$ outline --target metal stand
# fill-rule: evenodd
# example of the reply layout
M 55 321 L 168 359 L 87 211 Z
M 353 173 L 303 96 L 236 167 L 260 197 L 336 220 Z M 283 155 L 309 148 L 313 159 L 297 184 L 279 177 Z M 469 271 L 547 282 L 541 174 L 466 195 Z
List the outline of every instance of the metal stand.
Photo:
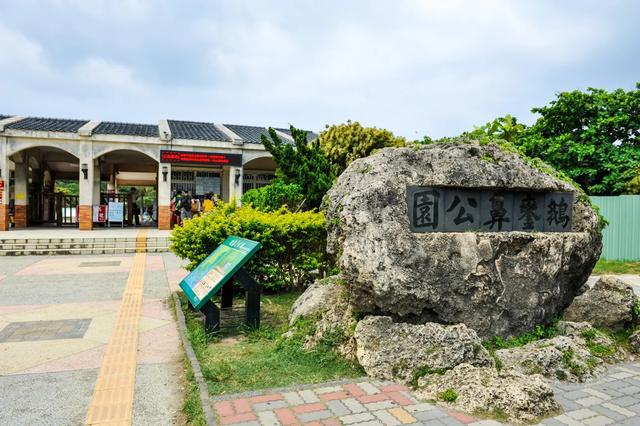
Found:
M 259 328 L 260 324 L 260 303 L 261 287 L 243 268 L 236 272 L 230 280 L 224 284 L 221 290 L 221 309 L 231 308 L 233 304 L 233 281 L 237 281 L 245 291 L 245 324 L 250 327 Z M 200 310 L 205 315 L 205 332 L 215 332 L 220 330 L 220 309 L 210 300 L 204 304 Z M 189 303 L 189 308 L 193 310 L 193 307 Z

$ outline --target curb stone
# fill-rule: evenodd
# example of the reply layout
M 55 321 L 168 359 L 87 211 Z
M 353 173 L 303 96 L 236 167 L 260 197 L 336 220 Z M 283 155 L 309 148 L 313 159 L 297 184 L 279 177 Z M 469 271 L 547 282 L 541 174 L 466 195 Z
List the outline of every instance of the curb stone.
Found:
M 212 426 L 217 426 L 217 420 L 212 408 L 207 385 L 204 379 L 201 368 L 191 344 L 186 335 L 186 323 L 179 298 L 176 292 L 171 293 L 175 303 L 176 313 L 178 328 L 183 346 L 192 369 L 195 380 L 199 390 L 199 396 L 207 425 Z

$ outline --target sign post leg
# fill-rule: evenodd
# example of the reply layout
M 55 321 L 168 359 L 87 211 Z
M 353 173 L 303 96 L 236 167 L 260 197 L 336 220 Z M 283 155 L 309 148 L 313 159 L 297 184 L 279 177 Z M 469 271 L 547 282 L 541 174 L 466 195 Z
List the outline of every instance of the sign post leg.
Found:
M 220 311 L 218 307 L 209 299 L 203 306 L 201 310 L 205 317 L 205 331 L 209 333 L 210 332 L 215 332 L 220 330 Z
M 221 308 L 231 308 L 233 304 L 233 280 L 229 280 L 228 282 L 224 284 L 221 294 Z
M 238 279 L 243 287 L 246 291 L 245 298 L 245 319 L 247 326 L 252 327 L 259 328 L 260 324 L 260 304 L 261 286 L 242 268 L 235 274 L 234 278 Z
M 256 288 L 248 290 L 246 293 L 246 299 L 245 312 L 246 322 L 247 326 L 256 328 L 260 328 L 260 294 L 261 290 L 258 285 Z

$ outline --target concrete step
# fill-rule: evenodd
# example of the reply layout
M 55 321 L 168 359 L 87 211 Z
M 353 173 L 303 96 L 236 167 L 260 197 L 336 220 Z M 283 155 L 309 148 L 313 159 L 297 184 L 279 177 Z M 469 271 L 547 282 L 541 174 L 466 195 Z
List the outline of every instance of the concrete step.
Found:
M 138 242 L 136 238 L 67 238 L 33 239 L 28 240 L 22 239 L 6 239 L 0 239 L 0 256 L 19 255 L 51 255 L 74 254 L 98 254 L 121 253 L 135 253 L 138 246 Z M 145 244 L 146 248 L 146 252 L 167 252 L 170 245 L 169 239 L 165 237 L 148 237 Z
M 113 254 L 136 253 L 137 248 L 84 248 L 82 249 L 45 249 L 23 250 L 4 250 L 0 249 L 0 256 L 15 256 L 38 255 L 86 255 Z M 169 247 L 147 247 L 145 253 L 160 253 L 169 251 Z

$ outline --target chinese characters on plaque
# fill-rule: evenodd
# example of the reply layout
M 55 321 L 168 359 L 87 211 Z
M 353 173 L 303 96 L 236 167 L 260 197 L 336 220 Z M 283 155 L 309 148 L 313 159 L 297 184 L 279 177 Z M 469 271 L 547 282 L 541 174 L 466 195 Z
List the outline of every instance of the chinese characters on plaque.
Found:
M 571 232 L 573 202 L 573 193 L 553 192 L 549 193 L 501 190 L 474 190 L 450 188 L 408 186 L 407 190 L 410 227 L 413 232 L 452 232 L 475 231 L 483 232 L 524 231 Z

